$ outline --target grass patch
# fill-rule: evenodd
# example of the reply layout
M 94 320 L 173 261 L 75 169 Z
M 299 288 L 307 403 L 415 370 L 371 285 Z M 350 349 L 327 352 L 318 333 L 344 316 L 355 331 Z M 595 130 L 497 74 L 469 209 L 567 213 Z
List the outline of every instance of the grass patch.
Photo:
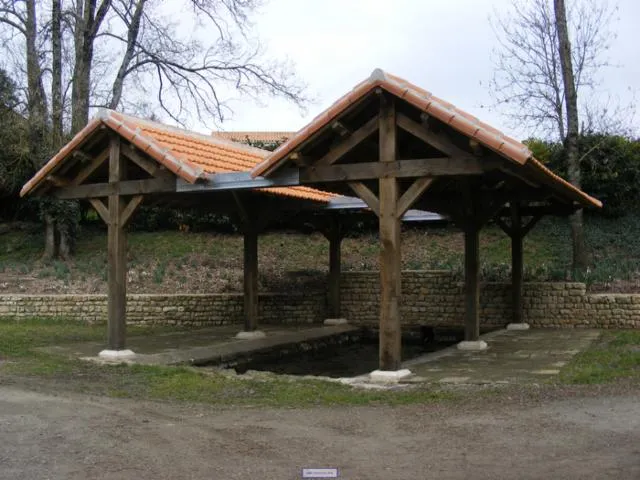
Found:
M 572 360 L 562 371 L 559 378 L 561 382 L 571 384 L 599 384 L 611 382 L 623 378 L 629 378 L 640 379 L 640 331 L 622 331 L 618 332 L 605 332 L 596 343 L 586 350 L 576 355 Z
M 299 407 L 317 405 L 366 405 L 379 404 L 394 405 L 440 401 L 456 398 L 452 393 L 430 390 L 426 386 L 397 391 L 365 391 L 341 384 L 316 380 L 294 380 L 284 377 L 269 376 L 252 379 L 225 375 L 215 371 L 191 368 L 132 365 L 117 365 L 107 366 L 40 352 L 36 347 L 83 341 L 104 341 L 106 327 L 102 324 L 87 325 L 70 322 L 64 319 L 41 319 L 35 318 L 22 321 L 0 319 L 0 376 L 18 381 L 25 380 L 60 390 L 67 390 L 114 397 L 163 400 L 221 405 L 267 406 L 280 407 Z M 129 336 L 177 330 L 171 327 L 130 327 Z

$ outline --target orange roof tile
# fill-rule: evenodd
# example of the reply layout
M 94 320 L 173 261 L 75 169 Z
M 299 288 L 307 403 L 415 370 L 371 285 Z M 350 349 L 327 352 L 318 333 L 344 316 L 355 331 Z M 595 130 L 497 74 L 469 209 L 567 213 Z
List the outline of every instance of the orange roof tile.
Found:
M 294 135 L 297 132 L 283 131 L 213 131 L 212 136 L 239 143 L 254 142 L 274 143 L 279 142 L 284 142 Z
M 76 148 L 102 125 L 109 127 L 178 176 L 191 183 L 204 178 L 209 174 L 249 171 L 269 153 L 264 150 L 206 135 L 196 133 L 112 111 L 105 111 L 94 119 L 66 145 L 23 187 L 21 193 L 22 197 L 32 191 L 50 174 L 54 172 Z M 284 187 L 260 190 L 273 194 L 308 200 L 327 202 L 336 195 L 306 187 Z
M 267 175 L 279 167 L 295 149 L 325 126 L 335 120 L 352 105 L 371 93 L 377 88 L 381 88 L 393 94 L 465 135 L 476 140 L 481 144 L 520 166 L 530 164 L 543 174 L 548 182 L 558 185 L 577 198 L 582 204 L 602 207 L 602 202 L 590 196 L 552 172 L 536 159 L 526 145 L 506 135 L 470 114 L 435 96 L 429 92 L 401 78 L 376 69 L 369 78 L 358 84 L 349 92 L 340 98 L 266 158 L 252 170 L 252 177 Z

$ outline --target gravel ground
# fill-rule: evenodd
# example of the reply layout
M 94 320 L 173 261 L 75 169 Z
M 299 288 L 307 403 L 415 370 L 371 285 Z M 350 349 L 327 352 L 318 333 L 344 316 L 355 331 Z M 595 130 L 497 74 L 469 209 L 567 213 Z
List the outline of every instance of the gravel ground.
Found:
M 469 395 L 467 401 L 397 407 L 314 408 L 306 410 L 217 408 L 110 399 L 22 390 L 19 386 L 0 386 L 0 479 L 259 479 L 300 479 L 302 467 L 339 467 L 341 479 L 603 479 L 640 479 L 640 390 L 636 384 L 622 387 L 509 391 L 487 395 Z

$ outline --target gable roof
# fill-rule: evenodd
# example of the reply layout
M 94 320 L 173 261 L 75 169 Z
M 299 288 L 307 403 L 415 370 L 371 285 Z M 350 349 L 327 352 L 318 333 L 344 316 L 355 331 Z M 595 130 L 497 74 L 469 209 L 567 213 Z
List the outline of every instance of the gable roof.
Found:
M 252 176 L 267 176 L 286 161 L 287 156 L 326 126 L 334 121 L 352 106 L 377 89 L 383 89 L 472 139 L 518 166 L 530 166 L 536 171 L 544 182 L 559 186 L 573 198 L 585 205 L 601 207 L 602 203 L 555 174 L 536 159 L 526 145 L 508 136 L 472 115 L 437 97 L 431 93 L 401 78 L 376 69 L 370 77 L 357 85 L 317 116 L 306 126 L 268 156 L 252 170 Z
M 286 131 L 213 131 L 211 136 L 240 143 L 253 142 L 273 143 L 286 141 L 293 136 L 296 132 Z
M 21 196 L 27 195 L 43 182 L 47 176 L 53 173 L 65 162 L 72 159 L 71 154 L 99 128 L 107 127 L 117 133 L 179 177 L 190 183 L 206 179 L 209 174 L 249 171 L 270 153 L 264 150 L 170 126 L 109 110 L 105 110 L 93 119 L 39 171 L 21 190 Z M 306 187 L 280 187 L 260 190 L 270 193 L 301 199 L 325 202 L 336 195 Z

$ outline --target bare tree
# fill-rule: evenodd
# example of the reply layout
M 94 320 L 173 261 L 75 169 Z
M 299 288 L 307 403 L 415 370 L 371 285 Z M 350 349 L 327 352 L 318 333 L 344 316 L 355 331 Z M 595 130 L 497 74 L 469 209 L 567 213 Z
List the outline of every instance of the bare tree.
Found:
M 576 186 L 581 188 L 581 175 L 578 150 L 579 123 L 576 86 L 572 64 L 571 45 L 569 38 L 565 4 L 564 0 L 554 0 L 555 21 L 558 38 L 558 48 L 564 91 L 564 98 L 567 115 L 567 133 L 565 141 L 565 153 L 569 180 Z M 577 210 L 570 218 L 573 246 L 573 268 L 581 270 L 585 269 L 588 263 L 583 231 L 583 219 L 582 210 Z
M 252 38 L 250 17 L 255 13 L 261 0 L 185 0 L 170 2 L 155 0 L 0 0 L 0 67 L 7 68 L 4 59 L 11 57 L 16 60 L 11 77 L 25 81 L 20 87 L 27 105 L 30 145 L 35 151 L 30 155 L 37 169 L 47 153 L 60 147 L 65 137 L 78 131 L 87 123 L 92 107 L 120 108 L 135 105 L 152 114 L 157 107 L 179 123 L 188 120 L 221 121 L 228 111 L 225 100 L 236 92 L 257 97 L 269 94 L 286 98 L 298 104 L 304 103 L 303 88 L 287 63 L 269 60 L 264 54 L 257 39 Z M 69 251 L 68 222 L 72 216 L 59 205 L 46 205 L 42 202 L 46 228 L 46 258 Z M 171 18 L 179 18 L 181 23 L 174 22 Z
M 206 34 L 207 40 L 181 34 L 179 26 L 168 22 L 156 3 L 145 0 L 120 0 L 113 3 L 114 10 L 125 28 L 119 31 L 104 32 L 122 48 L 121 62 L 111 88 L 111 95 L 107 102 L 108 108 L 117 108 L 123 100 L 124 84 L 129 81 L 131 96 L 146 92 L 134 86 L 148 85 L 155 93 L 158 106 L 175 121 L 182 122 L 185 115 L 195 112 L 200 120 L 224 120 L 227 109 L 223 95 L 226 87 L 255 97 L 266 94 L 283 97 L 299 105 L 305 103 L 304 86 L 297 82 L 291 68 L 285 63 L 265 59 L 259 42 L 249 36 L 251 25 L 249 18 L 259 4 L 254 0 L 183 0 L 181 10 L 187 23 L 195 25 L 195 30 Z M 185 14 L 191 10 L 191 19 Z
M 490 91 L 502 111 L 520 126 L 551 139 L 565 142 L 569 181 L 580 187 L 580 162 L 577 151 L 579 128 L 578 108 L 599 102 L 593 93 L 599 81 L 599 72 L 609 65 L 606 53 L 614 36 L 609 27 L 616 9 L 609 6 L 606 0 L 571 0 L 567 7 L 562 0 L 514 0 L 509 14 L 494 17 L 494 24 L 500 47 L 494 53 L 495 72 Z M 586 267 L 587 257 L 580 210 L 570 218 L 573 246 L 573 268 L 578 270 Z

